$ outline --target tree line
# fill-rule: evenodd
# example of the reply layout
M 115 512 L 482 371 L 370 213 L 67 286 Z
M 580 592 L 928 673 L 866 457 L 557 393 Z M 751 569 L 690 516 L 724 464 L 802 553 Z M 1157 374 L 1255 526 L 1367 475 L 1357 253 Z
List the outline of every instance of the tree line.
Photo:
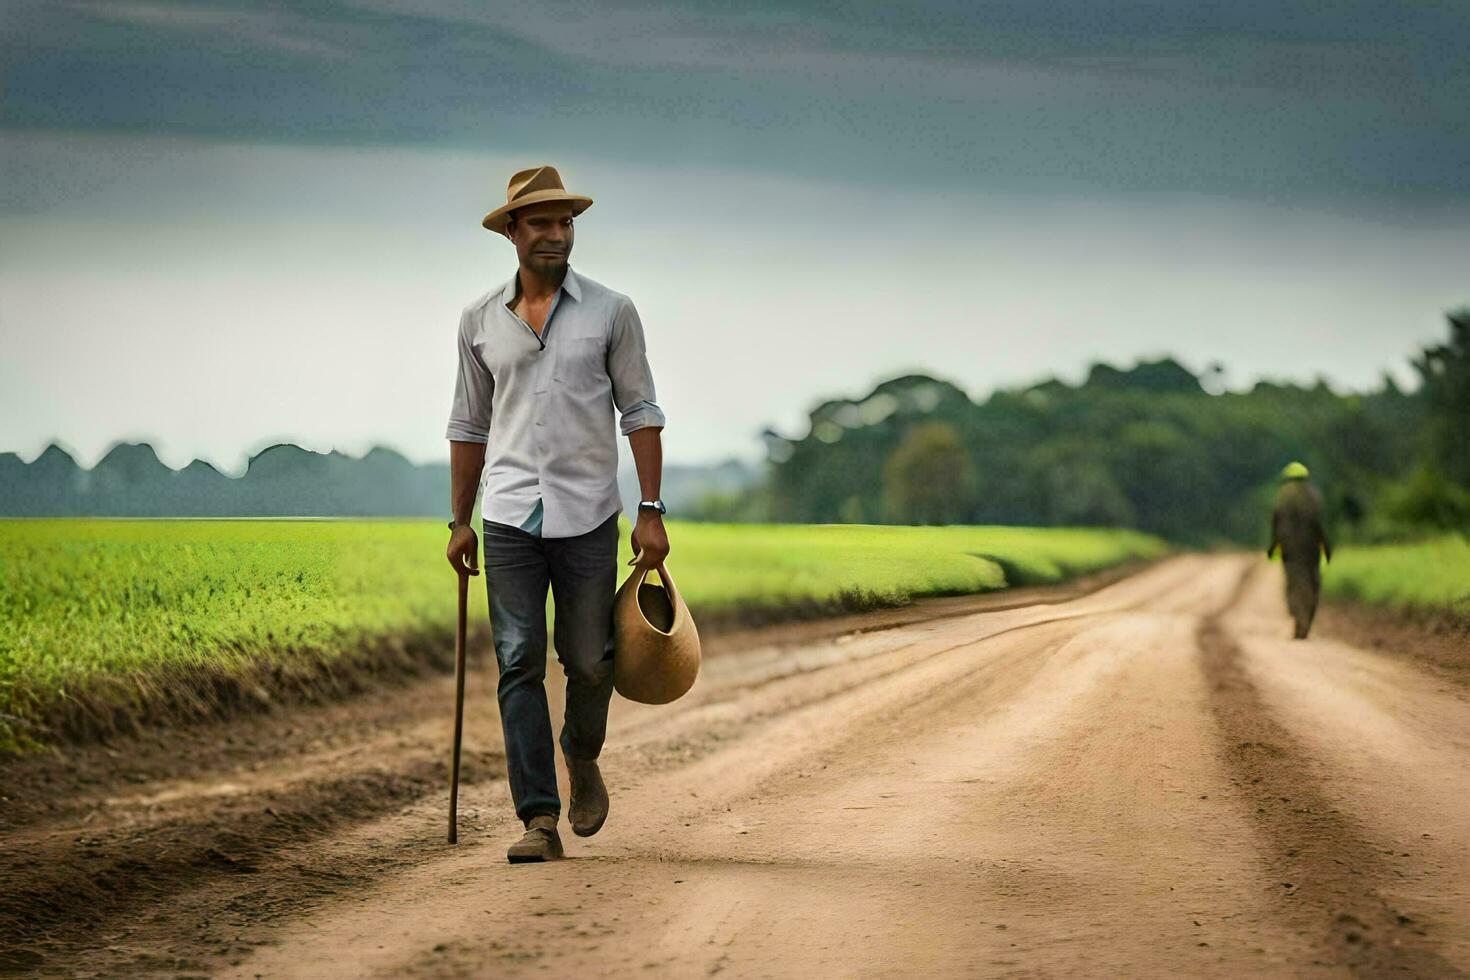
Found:
M 1449 337 L 1415 357 L 1418 388 L 1404 391 L 1387 376 L 1375 392 L 1343 394 L 1323 382 L 1308 386 L 1260 382 L 1248 391 L 1210 393 L 1197 375 L 1168 357 L 1125 369 L 1097 363 L 1079 386 L 1057 380 L 995 392 L 979 404 L 951 383 L 921 374 L 888 379 L 861 398 L 827 400 L 811 411 L 808 434 L 792 438 L 767 429 L 768 479 L 758 490 L 705 497 L 698 511 L 705 519 L 919 524 L 1128 525 L 1184 542 L 1254 541 L 1263 535 L 1278 471 L 1290 460 L 1306 462 L 1326 499 L 1329 520 L 1348 536 L 1383 539 L 1423 529 L 1470 528 L 1470 314 L 1470 308 L 1448 314 Z

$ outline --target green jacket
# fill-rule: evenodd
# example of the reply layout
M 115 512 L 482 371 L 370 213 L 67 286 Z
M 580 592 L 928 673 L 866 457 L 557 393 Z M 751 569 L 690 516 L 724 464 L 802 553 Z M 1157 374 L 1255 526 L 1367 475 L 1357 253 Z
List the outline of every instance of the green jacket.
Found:
M 1331 545 L 1322 525 L 1322 497 L 1318 490 L 1306 480 L 1297 479 L 1284 482 L 1277 493 L 1272 521 L 1271 542 L 1267 552 L 1270 556 L 1279 546 L 1283 561 L 1290 563 L 1316 563 L 1320 553 L 1331 559 Z

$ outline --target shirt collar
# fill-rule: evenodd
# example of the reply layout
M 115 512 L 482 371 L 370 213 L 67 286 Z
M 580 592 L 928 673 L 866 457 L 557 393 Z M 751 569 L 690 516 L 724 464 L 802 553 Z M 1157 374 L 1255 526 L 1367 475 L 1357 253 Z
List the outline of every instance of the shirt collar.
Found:
M 581 302 L 581 285 L 572 268 L 568 266 L 561 288 L 572 299 Z M 518 286 L 518 278 L 519 272 L 517 271 L 504 286 L 501 292 L 500 300 L 501 306 L 508 307 L 515 298 Z
M 581 298 L 581 286 L 572 268 L 569 264 L 562 284 L 562 289 L 573 299 L 580 302 Z

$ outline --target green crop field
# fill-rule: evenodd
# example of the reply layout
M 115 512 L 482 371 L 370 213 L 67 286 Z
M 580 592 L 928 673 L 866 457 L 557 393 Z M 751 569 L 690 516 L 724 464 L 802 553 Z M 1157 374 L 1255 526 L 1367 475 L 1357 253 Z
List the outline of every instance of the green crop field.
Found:
M 1324 589 L 1330 597 L 1418 611 L 1446 610 L 1470 616 L 1470 541 L 1460 535 L 1447 535 L 1416 543 L 1352 547 L 1345 547 L 1335 552 L 1333 560 L 1324 570 Z
M 418 637 L 418 646 L 396 647 L 401 658 L 446 645 L 454 614 L 454 577 L 443 557 L 447 531 L 435 521 L 90 520 L 0 520 L 0 749 L 44 742 L 61 731 L 111 731 L 153 714 L 210 715 L 209 697 L 191 692 L 243 679 L 255 691 L 329 665 L 346 665 L 384 656 L 393 638 Z M 672 553 L 667 567 L 697 616 L 897 605 L 919 596 L 995 590 L 1013 584 L 1046 582 L 1166 551 L 1159 539 L 1128 531 L 978 527 L 722 525 L 669 522 Z M 472 581 L 472 621 L 486 619 L 482 577 Z M 621 548 L 629 556 L 625 523 Z

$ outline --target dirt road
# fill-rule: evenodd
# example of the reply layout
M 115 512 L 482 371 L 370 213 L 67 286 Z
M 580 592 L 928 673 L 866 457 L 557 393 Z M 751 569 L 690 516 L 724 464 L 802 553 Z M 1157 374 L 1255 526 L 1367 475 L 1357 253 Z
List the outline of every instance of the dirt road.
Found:
M 81 781 L 61 800 L 37 788 L 40 769 L 27 772 L 0 841 L 8 905 L 0 901 L 0 946 L 11 971 L 42 974 L 265 977 L 692 976 L 1242 976 L 1464 976 L 1470 963 L 1470 691 L 1395 650 L 1365 650 L 1331 639 L 1291 642 L 1276 568 L 1239 556 L 1182 556 L 1080 598 L 1008 608 L 951 602 L 912 612 L 730 637 L 716 644 L 694 693 L 671 707 L 616 704 L 604 764 L 614 803 L 606 828 L 589 841 L 564 833 L 570 860 L 542 866 L 506 866 L 503 848 L 517 832 L 501 773 L 491 673 L 482 663 L 470 690 L 460 846 L 443 843 L 449 682 L 439 677 L 380 698 L 232 727 L 236 742 L 206 755 L 208 732 L 162 738 L 122 760 L 83 754 L 68 760 Z

